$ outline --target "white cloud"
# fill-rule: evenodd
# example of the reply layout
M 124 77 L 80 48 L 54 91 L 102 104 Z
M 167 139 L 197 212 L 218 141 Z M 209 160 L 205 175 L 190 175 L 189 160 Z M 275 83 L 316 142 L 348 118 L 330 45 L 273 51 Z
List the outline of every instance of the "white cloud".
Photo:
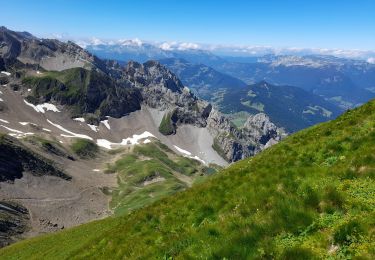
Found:
M 232 56 L 261 56 L 270 54 L 277 55 L 294 55 L 298 56 L 311 55 L 332 55 L 337 57 L 344 58 L 367 60 L 372 63 L 374 63 L 373 59 L 375 58 L 375 51 L 371 51 L 354 49 L 350 50 L 340 49 L 314 48 L 286 47 L 279 47 L 252 45 L 205 44 L 201 44 L 190 42 L 167 41 L 163 42 L 149 41 L 143 41 L 137 38 L 131 39 L 117 39 L 105 40 L 94 37 L 90 38 L 86 38 L 76 39 L 75 42 L 80 46 L 84 48 L 90 45 L 98 48 L 100 44 L 109 45 L 117 45 L 141 47 L 146 43 L 165 51 L 171 51 L 201 50 L 210 51 L 217 55 Z M 61 38 L 66 38 L 63 34 Z M 55 38 L 59 38 L 58 34 Z
M 195 43 L 191 43 L 183 42 L 185 43 L 181 43 L 179 44 L 177 49 L 180 50 L 187 50 L 192 49 L 196 50 L 194 49 L 198 49 L 201 47 L 197 44 Z
M 203 47 L 195 43 L 183 42 L 178 42 L 172 41 L 174 42 L 163 42 L 157 46 L 163 50 L 168 51 L 178 50 L 182 51 L 187 50 L 204 49 Z
M 118 43 L 124 46 L 138 46 L 138 47 L 142 46 L 143 42 L 140 39 L 136 38 L 134 39 L 122 39 L 118 40 Z
M 173 42 L 166 42 L 162 43 L 160 46 L 159 44 L 159 48 L 161 48 L 163 50 L 169 51 L 174 49 L 174 47 L 173 46 L 177 43 Z
M 375 64 L 375 57 L 371 57 L 367 59 L 367 62 L 373 64 Z

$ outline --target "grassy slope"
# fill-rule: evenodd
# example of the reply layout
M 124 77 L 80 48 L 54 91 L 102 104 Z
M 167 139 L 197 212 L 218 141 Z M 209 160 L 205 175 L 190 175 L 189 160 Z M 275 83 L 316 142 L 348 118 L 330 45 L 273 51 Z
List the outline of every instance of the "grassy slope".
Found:
M 170 135 L 174 133 L 175 133 L 175 128 L 171 119 L 173 113 L 172 112 L 168 112 L 168 113 L 164 115 L 161 122 L 159 126 L 159 132 L 163 134 L 164 135 Z
M 313 127 L 290 136 L 284 141 L 252 158 L 238 162 L 206 182 L 123 217 L 111 218 L 87 224 L 77 228 L 20 242 L 0 251 L 2 258 L 12 259 L 19 258 L 85 258 L 89 257 L 110 259 L 126 257 L 135 258 L 167 257 L 184 258 L 192 257 L 237 259 L 244 258 L 272 258 L 299 259 L 358 256 L 370 259 L 375 257 L 375 100 L 355 110 L 347 112 L 336 120 Z
M 99 147 L 93 142 L 89 140 L 77 138 L 71 145 L 71 147 L 72 151 L 80 157 L 83 158 L 95 158 L 97 154 L 99 151 Z
M 110 206 L 113 208 L 116 215 L 121 215 L 150 204 L 160 199 L 187 188 L 187 183 L 180 180 L 176 174 L 185 176 L 188 181 L 196 181 L 205 177 L 208 170 L 211 169 L 204 166 L 198 161 L 177 155 L 171 150 L 160 142 L 145 144 L 136 146 L 132 152 L 123 156 L 112 165 L 109 165 L 107 172 L 118 172 L 118 181 L 119 187 L 112 191 L 112 200 Z M 145 181 L 150 181 L 156 178 L 160 178 L 158 182 L 143 185 Z

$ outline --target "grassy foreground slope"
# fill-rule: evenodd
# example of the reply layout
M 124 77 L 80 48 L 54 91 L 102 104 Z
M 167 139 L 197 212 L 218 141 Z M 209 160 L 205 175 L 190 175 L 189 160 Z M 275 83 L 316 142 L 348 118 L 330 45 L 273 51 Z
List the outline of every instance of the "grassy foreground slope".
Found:
M 344 259 L 348 258 L 375 259 L 375 100 L 363 106 L 347 113 L 337 119 L 299 132 L 256 156 L 236 163 L 208 181 L 125 216 L 97 221 L 61 232 L 23 241 L 0 250 L 0 256 L 5 259 L 25 259 L 96 258 L 100 259 L 133 258 L 147 259 L 152 258 L 196 258 L 225 259 L 263 258 L 308 259 L 321 258 Z

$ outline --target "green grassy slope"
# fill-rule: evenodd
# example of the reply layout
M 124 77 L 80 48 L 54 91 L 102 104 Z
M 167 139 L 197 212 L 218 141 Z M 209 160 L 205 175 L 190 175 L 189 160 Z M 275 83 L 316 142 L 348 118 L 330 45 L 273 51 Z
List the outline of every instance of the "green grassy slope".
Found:
M 144 144 L 135 146 L 132 152 L 125 154 L 113 164 L 108 165 L 107 173 L 117 172 L 118 182 L 119 186 L 111 192 L 112 198 L 110 205 L 116 215 L 126 214 L 133 210 L 146 206 L 160 199 L 185 189 L 192 184 L 209 176 L 209 170 L 215 171 L 215 169 L 204 166 L 199 161 L 181 156 L 177 155 L 166 146 L 159 142 Z
M 347 113 L 337 119 L 299 132 L 254 157 L 236 163 L 206 182 L 168 198 L 160 200 L 149 206 L 125 216 L 98 221 L 65 231 L 23 241 L 1 250 L 0 255 L 3 259 L 51 259 L 68 258 L 85 259 L 89 257 L 101 259 L 132 258 L 148 259 L 153 258 L 170 258 L 248 259 L 261 258 L 306 259 L 323 258 L 344 259 L 356 256 L 365 259 L 375 259 L 375 100 L 363 106 Z

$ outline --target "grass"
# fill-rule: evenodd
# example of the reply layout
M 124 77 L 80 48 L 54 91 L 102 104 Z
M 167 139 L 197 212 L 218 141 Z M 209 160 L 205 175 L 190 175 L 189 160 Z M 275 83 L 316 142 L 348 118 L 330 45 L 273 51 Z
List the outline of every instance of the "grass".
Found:
M 23 241 L 0 250 L 1 258 L 6 259 L 121 259 L 125 258 L 138 259 L 162 258 L 167 259 L 261 259 L 375 259 L 375 100 L 363 106 L 348 112 L 333 121 L 309 128 L 290 136 L 280 143 L 251 158 L 235 163 L 212 178 L 187 190 L 157 201 L 151 205 L 134 211 L 127 215 L 98 221 L 60 232 Z
M 175 133 L 175 127 L 172 121 L 172 118 L 173 112 L 167 112 L 163 117 L 161 122 L 159 126 L 159 132 L 163 134 L 164 135 L 170 135 Z
M 243 111 L 234 113 L 228 114 L 226 114 L 226 115 L 237 128 L 239 128 L 243 127 L 248 118 L 251 114 L 247 112 Z
M 126 214 L 136 209 L 141 208 L 165 197 L 187 188 L 187 183 L 180 180 L 176 174 L 181 174 L 189 177 L 192 181 L 199 177 L 208 175 L 208 168 L 201 165 L 198 161 L 180 156 L 178 156 L 171 150 L 160 142 L 157 142 L 136 146 L 132 153 L 124 155 L 112 165 L 108 165 L 107 173 L 118 173 L 118 181 L 119 187 L 112 191 L 112 200 L 110 204 L 111 208 L 113 208 L 116 215 Z M 159 180 L 152 183 L 152 180 Z
M 73 152 L 81 158 L 85 159 L 94 158 L 95 158 L 99 150 L 98 146 L 93 142 L 89 140 L 84 139 L 80 139 L 78 138 L 71 144 L 71 148 Z
M 73 68 L 75 69 L 70 69 L 60 72 L 53 71 L 49 72 L 45 72 L 42 76 L 37 76 L 27 77 L 23 79 L 23 84 L 25 84 L 33 87 L 32 90 L 32 94 L 29 98 L 34 99 L 32 98 L 39 99 L 40 97 L 44 97 L 47 99 L 53 97 L 66 103 L 71 104 L 78 101 L 81 97 L 82 93 L 89 83 L 91 72 L 87 70 L 79 68 Z

